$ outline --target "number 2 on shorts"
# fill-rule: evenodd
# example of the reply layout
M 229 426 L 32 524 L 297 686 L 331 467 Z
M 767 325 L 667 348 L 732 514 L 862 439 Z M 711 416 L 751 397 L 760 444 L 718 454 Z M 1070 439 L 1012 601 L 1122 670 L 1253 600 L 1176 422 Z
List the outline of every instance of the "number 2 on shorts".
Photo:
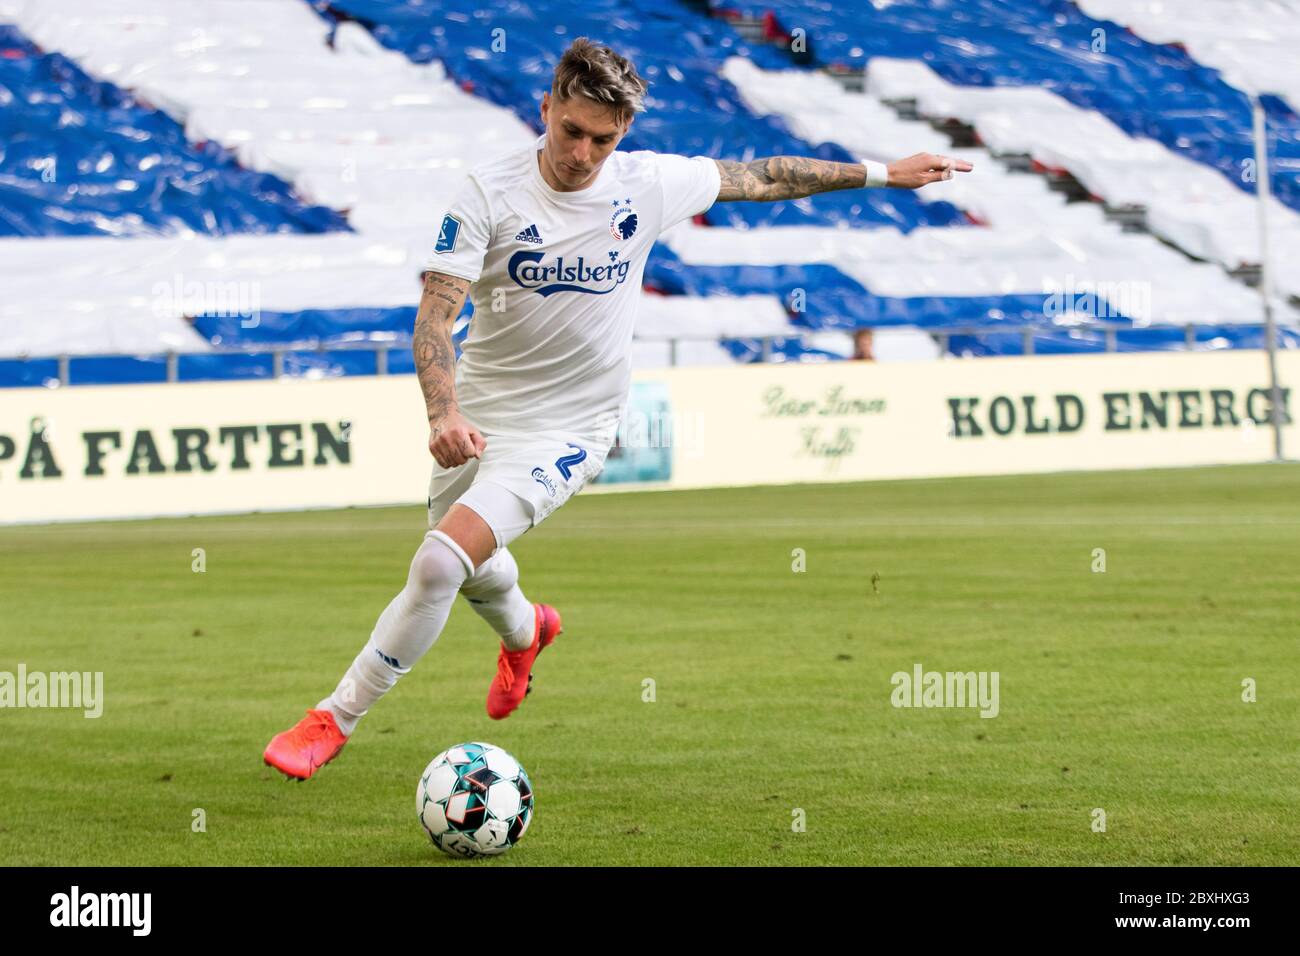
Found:
M 585 460 L 587 456 L 587 452 L 579 446 L 572 443 L 567 443 L 570 448 L 577 449 L 576 453 L 563 456 L 557 459 L 555 463 L 556 467 L 566 482 L 571 476 L 571 467 Z

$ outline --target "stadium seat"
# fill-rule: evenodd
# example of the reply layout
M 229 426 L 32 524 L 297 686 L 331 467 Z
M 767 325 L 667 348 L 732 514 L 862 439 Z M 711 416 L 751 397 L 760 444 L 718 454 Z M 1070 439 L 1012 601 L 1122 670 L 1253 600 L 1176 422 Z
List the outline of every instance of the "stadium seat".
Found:
M 583 8 L 492 8 L 478 0 L 450 0 L 436 8 L 413 0 L 233 0 L 219 5 L 136 0 L 89 6 L 76 0 L 0 0 L 0 82 L 28 93 L 0 106 L 0 127 L 14 131 L 0 169 L 0 231 L 47 238 L 0 238 L 0 356 L 19 357 L 0 371 L 0 382 L 27 384 L 57 380 L 58 355 L 76 356 L 73 382 L 158 381 L 174 351 L 180 380 L 375 373 L 381 367 L 372 348 L 321 355 L 319 347 L 365 344 L 385 349 L 389 374 L 413 371 L 408 343 L 434 216 L 466 170 L 488 152 L 521 147 L 537 135 L 537 101 L 560 51 L 552 28 L 561 11 L 566 35 L 617 36 L 652 84 L 648 107 L 622 146 L 734 158 L 784 152 L 846 160 L 942 151 L 975 161 L 978 173 L 919 192 L 856 190 L 787 203 L 726 203 L 666 234 L 649 260 L 633 362 L 825 361 L 850 355 L 852 329 L 874 326 L 880 361 L 938 355 L 935 330 L 954 330 L 949 351 L 993 355 L 1024 348 L 1020 324 L 1036 325 L 1035 351 L 1105 349 L 1106 333 L 1081 326 L 1104 319 L 1119 349 L 1186 348 L 1185 322 L 1203 323 L 1194 347 L 1249 347 L 1260 342 L 1260 296 L 1228 273 L 1257 255 L 1253 197 L 1223 173 L 1239 146 L 1211 140 L 1240 133 L 1239 94 L 1186 53 L 1153 45 L 1173 39 L 1177 27 L 1150 2 L 1135 7 L 1134 22 L 1156 36 L 1121 40 L 1112 57 L 1131 71 L 1134 91 L 1170 93 L 1168 103 L 1104 96 L 1097 57 L 1064 53 L 1059 34 L 1123 13 L 1104 0 L 1052 17 L 999 0 L 973 0 L 965 31 L 985 43 L 987 57 L 941 48 L 921 29 L 944 25 L 951 10 L 910 0 L 829 20 L 823 5 L 791 0 L 710 18 L 696 5 L 655 0 L 599 0 Z M 770 10 L 808 25 L 815 53 L 804 57 L 743 37 L 730 18 Z M 1002 156 L 1068 172 L 1109 206 L 1142 207 L 1150 235 L 1123 231 L 1098 202 L 1072 202 L 1046 178 L 1003 165 Z M 1280 172 L 1273 216 L 1276 256 L 1286 262 L 1300 250 L 1300 217 L 1290 204 L 1290 172 Z M 77 111 L 93 133 L 113 118 L 135 131 L 117 145 L 51 126 L 49 101 Z M 41 178 L 55 140 L 78 171 L 79 201 L 54 207 L 48 199 L 69 184 Z M 1232 77 L 1255 76 L 1241 51 L 1253 42 L 1245 27 L 1205 53 Z M 851 92 L 807 63 L 867 65 L 865 92 Z M 957 149 L 930 123 L 956 119 L 973 127 L 982 145 Z M 486 12 L 505 30 L 511 56 L 498 57 L 481 25 Z M 1294 124 L 1291 108 L 1279 97 L 1266 100 L 1284 140 Z M 1273 277 L 1283 294 L 1300 295 L 1300 273 L 1278 268 Z M 1192 129 L 1178 117 L 1178 109 L 1227 111 Z M 1281 298 L 1274 309 L 1285 326 L 1300 314 Z M 455 332 L 459 343 L 473 318 L 468 303 Z M 896 101 L 914 103 L 920 119 L 899 116 Z M 1142 173 L 1143 162 L 1169 170 L 1156 181 Z M 1277 63 L 1286 33 L 1265 51 Z M 1278 146 L 1285 168 L 1290 139 Z
M 320 232 L 347 228 L 344 218 L 330 209 L 306 205 L 277 177 L 242 168 L 216 143 L 191 143 L 174 120 L 110 83 L 93 79 L 63 54 L 42 52 L 14 27 L 0 23 L 0 135 L 6 145 L 0 156 L 0 236 L 123 236 L 200 233 L 209 235 L 278 232 Z
M 960 4 L 899 0 L 886 4 L 828 5 L 816 0 L 771 0 L 760 5 L 714 0 L 712 5 L 756 13 L 771 9 L 779 19 L 799 24 L 809 35 L 819 61 L 860 68 L 878 56 L 924 61 L 951 84 L 981 87 L 1035 87 L 1055 93 L 1079 107 L 1101 113 L 1128 134 L 1149 137 L 1215 170 L 1236 188 L 1253 193 L 1253 184 L 1241 177 L 1242 161 L 1251 158 L 1249 104 L 1246 94 L 1180 48 L 1152 43 L 1108 21 L 1094 19 L 1069 2 L 1026 3 L 1015 0 L 965 0 Z M 1300 117 L 1292 111 L 1273 111 L 1278 130 L 1273 178 L 1275 194 L 1288 206 L 1300 211 Z M 969 38 L 964 44 L 945 41 L 951 35 Z M 1221 16 L 1230 17 L 1232 8 L 1224 5 Z

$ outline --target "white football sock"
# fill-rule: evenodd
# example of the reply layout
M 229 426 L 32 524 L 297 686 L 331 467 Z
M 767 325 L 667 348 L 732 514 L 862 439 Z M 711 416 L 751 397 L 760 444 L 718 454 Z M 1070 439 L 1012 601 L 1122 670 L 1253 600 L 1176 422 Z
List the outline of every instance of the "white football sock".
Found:
M 509 650 L 522 650 L 531 646 L 535 630 L 535 614 L 532 604 L 527 601 L 518 585 L 518 566 L 512 554 L 504 546 L 461 585 L 461 592 L 474 610 L 501 638 Z
M 442 532 L 434 530 L 427 533 L 411 564 L 406 585 L 393 599 L 381 615 L 370 637 L 331 696 L 320 702 L 317 709 L 327 709 L 333 714 L 341 732 L 350 736 L 362 716 L 428 651 L 442 631 L 459 588 L 473 570 L 471 561 L 455 541 Z

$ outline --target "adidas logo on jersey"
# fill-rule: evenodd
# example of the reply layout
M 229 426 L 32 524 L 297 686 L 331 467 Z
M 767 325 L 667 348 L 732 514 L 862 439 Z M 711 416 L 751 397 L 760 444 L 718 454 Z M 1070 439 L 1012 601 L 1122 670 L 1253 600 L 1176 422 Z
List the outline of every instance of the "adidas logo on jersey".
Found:
M 527 228 L 518 233 L 515 237 L 515 241 L 523 241 L 541 245 L 543 241 L 535 224 L 530 224 Z

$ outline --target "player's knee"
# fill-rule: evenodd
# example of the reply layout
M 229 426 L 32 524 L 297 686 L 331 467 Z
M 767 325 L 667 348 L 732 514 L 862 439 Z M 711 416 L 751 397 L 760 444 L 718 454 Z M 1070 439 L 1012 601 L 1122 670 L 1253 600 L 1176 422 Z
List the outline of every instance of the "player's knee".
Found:
M 442 539 L 429 533 L 413 558 L 407 583 L 426 601 L 453 596 L 468 576 L 464 558 Z
M 470 597 L 484 596 L 503 592 L 509 590 L 518 582 L 519 572 L 516 561 L 508 549 L 503 547 L 498 550 L 492 558 L 482 564 L 464 583 L 461 588 L 462 593 Z

